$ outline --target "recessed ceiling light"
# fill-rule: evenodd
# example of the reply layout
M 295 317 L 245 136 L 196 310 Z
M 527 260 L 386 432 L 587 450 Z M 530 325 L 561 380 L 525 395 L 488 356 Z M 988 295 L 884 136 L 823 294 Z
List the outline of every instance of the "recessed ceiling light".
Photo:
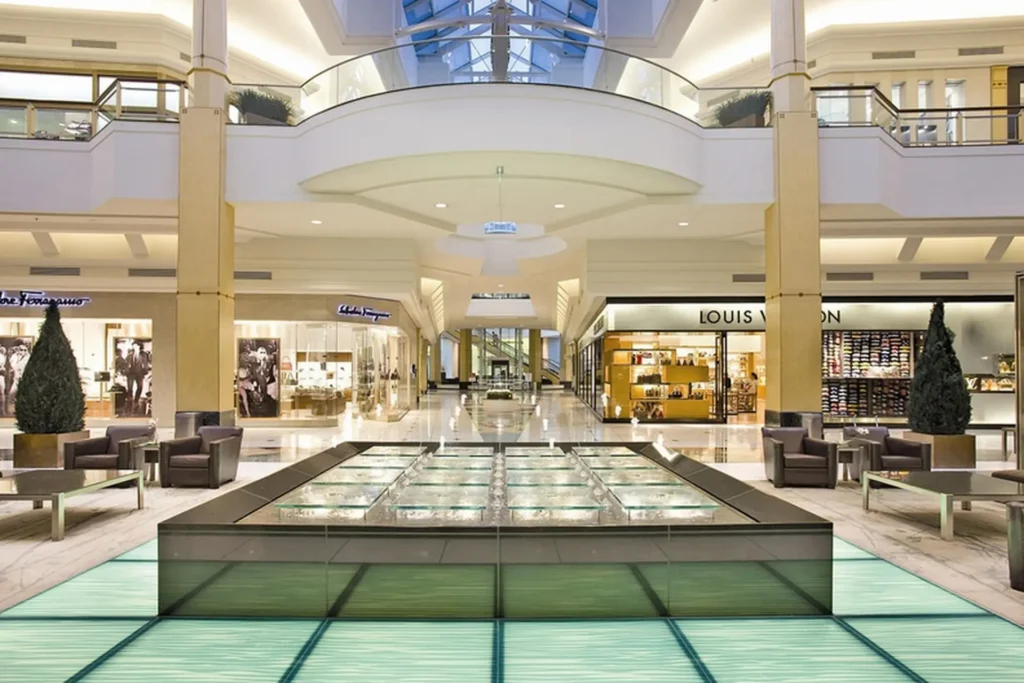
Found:
M 566 205 L 561 203 L 557 203 L 559 204 L 555 204 L 554 207 L 556 209 L 564 209 Z
M 310 222 L 314 225 L 321 225 L 323 221 L 319 220 L 313 220 Z
M 679 222 L 678 225 L 680 227 L 686 227 L 690 224 L 687 222 Z
M 439 202 L 435 204 L 435 208 L 439 209 L 443 209 L 447 208 L 447 204 Z
M 503 288 L 506 286 L 503 284 L 498 284 L 499 288 Z

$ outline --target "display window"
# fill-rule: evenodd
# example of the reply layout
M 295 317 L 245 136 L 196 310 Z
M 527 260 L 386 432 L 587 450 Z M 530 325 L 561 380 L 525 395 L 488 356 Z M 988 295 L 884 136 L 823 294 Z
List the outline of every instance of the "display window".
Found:
M 610 300 L 580 344 L 576 365 L 581 373 L 576 394 L 606 420 L 747 422 L 763 424 L 768 383 L 764 304 L 708 301 L 671 303 Z M 900 301 L 826 300 L 822 307 L 822 415 L 828 424 L 875 423 L 906 423 L 910 386 L 923 345 L 932 302 L 923 300 Z M 1014 308 L 1010 299 L 946 300 L 946 320 L 972 396 L 972 425 L 1014 424 L 1015 404 Z M 594 389 L 593 375 L 600 375 L 600 389 Z
M 235 390 L 236 409 L 241 419 L 300 419 L 337 417 L 348 409 L 369 419 L 397 420 L 408 411 L 413 394 L 408 338 L 400 329 L 384 326 L 362 326 L 343 323 L 240 321 L 235 324 L 237 355 Z
M 86 397 L 86 418 L 153 418 L 152 402 L 155 388 L 153 370 L 153 346 L 151 320 L 117 320 L 81 319 L 64 317 L 61 323 L 78 363 L 82 389 Z M 41 324 L 40 318 L 0 318 L 0 419 L 13 417 L 17 388 Z

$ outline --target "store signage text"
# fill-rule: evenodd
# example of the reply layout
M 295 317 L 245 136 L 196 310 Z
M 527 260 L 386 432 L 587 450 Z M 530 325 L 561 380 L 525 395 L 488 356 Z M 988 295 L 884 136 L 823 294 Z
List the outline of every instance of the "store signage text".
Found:
M 593 325 L 592 330 L 592 334 L 596 336 L 601 334 L 605 328 L 605 316 L 602 316 L 597 319 Z
M 699 321 L 701 325 L 738 324 L 753 324 L 757 320 L 762 323 L 766 322 L 766 312 L 764 308 L 754 310 L 747 308 L 741 309 L 701 309 L 699 313 Z M 841 324 L 841 311 L 824 309 L 821 312 L 821 323 L 826 324 Z
M 391 313 L 378 310 L 368 306 L 356 306 L 348 304 L 343 304 L 338 307 L 338 315 L 349 317 L 359 317 L 369 319 L 376 323 L 382 320 L 386 320 L 391 318 Z
M 484 224 L 483 228 L 485 235 L 515 235 L 517 232 L 517 226 L 515 222 L 501 221 L 492 221 Z
M 37 291 L 27 291 L 23 290 L 16 295 L 10 295 L 0 290 L 0 307 L 16 307 L 23 308 L 46 307 L 55 302 L 59 307 L 70 308 L 80 308 L 91 302 L 91 298 L 82 296 L 69 296 L 63 297 L 47 296 L 45 292 Z

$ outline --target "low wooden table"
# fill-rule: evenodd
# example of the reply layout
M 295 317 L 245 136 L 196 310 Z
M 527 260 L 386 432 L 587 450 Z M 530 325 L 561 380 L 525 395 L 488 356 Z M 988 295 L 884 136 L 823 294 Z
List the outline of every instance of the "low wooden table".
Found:
M 871 481 L 893 487 L 938 497 L 940 504 L 940 535 L 943 540 L 952 540 L 954 533 L 953 511 L 955 502 L 960 501 L 962 510 L 971 511 L 972 501 L 994 501 L 999 502 L 1024 501 L 1024 485 L 971 472 L 939 471 L 921 471 L 901 473 L 867 471 L 861 475 L 863 509 L 870 510 Z
M 139 509 L 144 508 L 144 489 L 143 472 L 136 470 L 32 470 L 17 473 L 10 476 L 0 477 L 0 500 L 21 500 L 32 501 L 34 509 L 40 509 L 47 500 L 51 503 L 52 518 L 51 525 L 51 540 L 61 541 L 65 534 L 65 502 L 67 498 L 124 483 L 135 482 L 137 489 L 137 504 Z
M 842 481 L 849 481 L 849 469 L 851 464 L 853 464 L 862 452 L 863 448 L 859 446 L 840 444 L 837 448 L 837 455 L 838 461 L 842 466 Z
M 144 456 L 145 473 L 146 471 L 145 481 L 152 483 L 157 481 L 158 475 L 158 469 L 160 448 L 158 443 L 153 443 L 141 446 Z

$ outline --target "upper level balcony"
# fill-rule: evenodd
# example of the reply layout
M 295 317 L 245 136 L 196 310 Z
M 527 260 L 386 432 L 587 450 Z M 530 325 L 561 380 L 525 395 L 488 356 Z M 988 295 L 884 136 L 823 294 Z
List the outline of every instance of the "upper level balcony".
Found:
M 343 61 L 300 84 L 234 84 L 229 97 L 228 200 L 232 202 L 305 201 L 352 186 L 324 180 L 366 165 L 402 158 L 458 154 L 545 154 L 571 161 L 560 173 L 602 184 L 612 175 L 650 181 L 629 189 L 653 202 L 671 196 L 686 202 L 711 206 L 746 205 L 753 217 L 772 200 L 771 94 L 767 87 L 700 89 L 684 77 L 652 61 L 598 45 L 561 38 L 513 36 L 503 40 L 467 36 L 413 41 Z M 1007 185 L 1024 171 L 1024 156 L 1017 145 L 1024 136 L 1020 107 L 1001 107 L 900 110 L 871 86 L 814 88 L 820 128 L 823 218 L 837 215 L 828 207 L 875 207 L 860 217 L 1012 216 L 1024 214 L 1024 199 Z M 171 81 L 116 80 L 91 101 L 32 98 L 0 98 L 0 138 L 0 148 L 8 151 L 7 192 L 0 211 L 97 211 L 120 199 L 176 200 L 177 152 L 175 123 L 190 97 L 186 84 Z M 60 198 L 39 190 L 64 175 L 74 179 Z M 402 172 L 422 176 L 423 169 Z

